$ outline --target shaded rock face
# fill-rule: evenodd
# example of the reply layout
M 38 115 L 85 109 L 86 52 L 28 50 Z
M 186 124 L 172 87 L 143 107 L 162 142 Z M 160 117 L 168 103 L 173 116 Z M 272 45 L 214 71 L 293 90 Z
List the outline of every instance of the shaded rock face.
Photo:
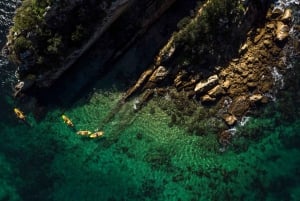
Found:
M 97 4 L 94 6 L 106 12 L 98 14 L 102 16 L 107 15 L 102 23 L 95 26 L 94 30 L 102 27 L 106 27 L 101 36 L 97 41 L 101 41 L 97 44 L 103 48 L 103 52 L 101 54 L 102 60 L 100 66 L 114 62 L 127 51 L 132 44 L 144 34 L 145 34 L 150 27 L 174 4 L 175 0 L 168 1 L 148 0 L 147 1 L 125 0 L 114 1 L 111 5 L 104 1 L 100 3 L 96 1 L 90 0 L 78 0 L 66 5 L 65 7 L 56 6 L 52 6 L 45 15 L 46 23 L 48 25 L 54 29 L 63 30 L 62 26 L 70 20 L 68 17 L 69 12 L 83 10 L 87 7 L 81 5 L 88 1 L 90 5 Z M 59 62 L 62 62 L 62 65 L 56 65 L 55 68 L 49 68 L 49 71 L 43 72 L 36 72 L 28 71 L 28 68 L 21 68 L 24 69 L 21 77 L 25 79 L 28 73 L 37 74 L 34 86 L 40 88 L 49 87 L 53 85 L 56 81 L 67 69 L 72 67 L 77 60 L 96 40 L 88 41 L 89 44 L 86 49 L 85 47 L 76 50 L 64 58 L 62 57 L 58 58 Z M 129 2 L 128 8 L 123 9 L 121 15 L 118 15 L 113 12 L 119 12 L 118 10 L 120 6 L 124 7 Z M 116 18 L 114 22 L 110 24 L 104 21 L 112 18 Z M 114 5 L 116 2 L 121 2 L 120 4 Z M 52 56 L 48 59 L 55 60 Z M 78 22 L 75 22 L 71 20 L 73 24 Z M 110 69 L 104 70 L 109 72 Z M 115 10 L 111 8 L 115 6 Z M 97 20 L 94 17 L 93 20 Z M 172 24 L 176 24 L 174 21 Z M 156 41 L 159 43 L 162 41 Z M 36 59 L 35 61 L 32 63 L 36 63 Z

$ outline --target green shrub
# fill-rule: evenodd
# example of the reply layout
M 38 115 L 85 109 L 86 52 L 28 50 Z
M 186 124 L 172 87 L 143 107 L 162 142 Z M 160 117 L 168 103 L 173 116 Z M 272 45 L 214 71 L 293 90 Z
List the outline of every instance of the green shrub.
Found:
M 52 54 L 58 54 L 59 52 L 59 50 L 61 46 L 62 41 L 62 37 L 56 34 L 53 38 L 48 39 L 47 43 L 48 41 L 48 44 L 47 51 Z
M 239 35 L 236 39 L 231 37 L 241 20 L 241 17 L 244 11 L 242 6 L 238 0 L 213 0 L 207 4 L 200 15 L 193 19 L 185 18 L 178 23 L 178 27 L 182 29 L 174 35 L 174 40 L 177 46 L 181 47 L 183 50 L 183 56 L 187 58 L 190 62 L 194 63 L 199 64 L 203 58 L 214 60 L 220 55 L 225 55 L 221 53 L 224 51 L 221 46 L 223 44 L 229 44 L 232 46 L 238 46 L 239 42 Z
M 32 48 L 32 44 L 31 41 L 22 36 L 19 37 L 18 36 L 14 42 L 14 49 L 17 54 L 22 52 L 28 49 L 31 49 Z
M 81 24 L 76 26 L 76 30 L 71 34 L 71 41 L 75 42 L 79 42 L 80 41 L 84 38 L 85 32 L 85 31 L 82 25 Z

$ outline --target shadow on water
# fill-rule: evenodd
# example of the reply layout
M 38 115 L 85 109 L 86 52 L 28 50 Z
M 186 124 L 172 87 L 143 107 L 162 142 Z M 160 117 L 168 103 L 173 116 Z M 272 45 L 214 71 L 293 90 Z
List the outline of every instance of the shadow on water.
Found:
M 62 105 L 69 108 L 75 102 L 84 97 L 88 97 L 91 92 L 96 89 L 109 90 L 113 88 L 117 90 L 124 91 L 134 83 L 142 72 L 150 65 L 159 50 L 167 41 L 176 28 L 178 21 L 184 17 L 189 15 L 191 10 L 195 7 L 197 1 L 185 1 L 181 0 L 175 2 L 173 6 L 157 21 L 144 33 L 136 36 L 135 34 L 141 29 L 140 25 L 134 25 L 130 24 L 135 16 L 129 13 L 129 17 L 125 16 L 118 20 L 102 37 L 83 57 L 79 59 L 73 67 L 63 74 L 63 76 L 56 82 L 54 86 L 49 89 L 37 91 L 38 97 L 43 103 L 47 104 Z M 132 43 L 125 43 L 132 39 L 133 36 L 138 38 Z M 116 56 L 120 49 L 125 51 L 121 56 Z M 128 27 L 136 26 L 136 27 L 128 31 Z M 115 41 L 122 39 L 120 44 Z M 130 36 L 127 32 L 131 34 Z

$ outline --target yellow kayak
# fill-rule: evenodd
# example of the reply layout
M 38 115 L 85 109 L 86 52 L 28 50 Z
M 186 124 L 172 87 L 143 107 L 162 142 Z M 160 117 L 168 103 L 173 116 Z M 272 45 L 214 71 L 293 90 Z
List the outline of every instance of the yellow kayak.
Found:
M 26 120 L 26 116 L 24 114 L 20 109 L 16 108 L 14 108 L 14 111 L 18 119 L 20 119 L 24 121 Z
M 87 130 L 80 130 L 76 132 L 78 135 L 85 136 L 90 136 L 88 135 L 92 134 L 92 132 Z
M 104 132 L 103 131 L 99 131 L 94 133 L 88 136 L 91 138 L 95 138 L 100 137 L 104 135 Z
M 74 126 L 72 122 L 66 115 L 63 115 L 61 116 L 65 124 L 66 124 L 71 127 L 73 127 Z

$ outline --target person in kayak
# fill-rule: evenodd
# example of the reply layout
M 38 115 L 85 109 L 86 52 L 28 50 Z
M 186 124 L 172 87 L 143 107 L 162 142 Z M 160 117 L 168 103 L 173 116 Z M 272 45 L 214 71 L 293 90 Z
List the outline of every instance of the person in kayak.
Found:
M 65 124 L 66 124 L 71 127 L 74 127 L 74 125 L 70 119 L 65 115 L 63 115 L 61 116 Z

